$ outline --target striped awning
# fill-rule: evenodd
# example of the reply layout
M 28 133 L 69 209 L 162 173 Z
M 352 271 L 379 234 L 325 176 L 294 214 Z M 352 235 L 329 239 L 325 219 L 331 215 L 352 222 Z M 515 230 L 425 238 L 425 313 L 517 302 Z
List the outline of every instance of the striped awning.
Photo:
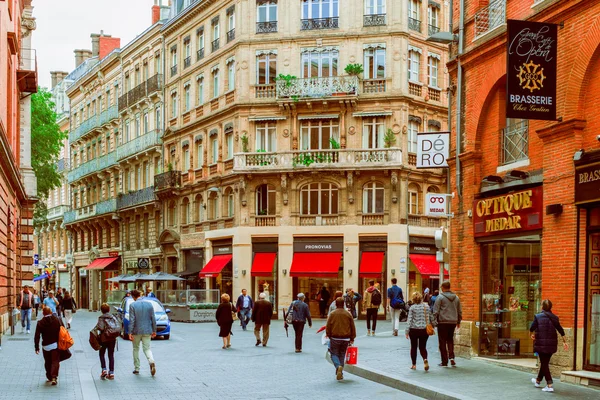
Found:
M 374 111 L 370 112 L 364 111 L 365 112 L 360 112 L 352 113 L 353 117 L 367 117 L 386 116 L 391 116 L 393 112 L 389 111 Z
M 284 116 L 255 116 L 247 118 L 250 121 L 271 121 L 286 120 L 286 117 Z
M 298 116 L 298 120 L 305 120 L 324 119 L 335 119 L 339 118 L 339 114 L 314 114 L 312 115 L 304 115 Z

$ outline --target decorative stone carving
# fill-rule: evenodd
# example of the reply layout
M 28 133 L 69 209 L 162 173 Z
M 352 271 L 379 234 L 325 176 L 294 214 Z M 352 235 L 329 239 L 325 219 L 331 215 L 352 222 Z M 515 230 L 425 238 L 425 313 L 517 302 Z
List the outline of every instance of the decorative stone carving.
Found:
M 289 136 L 289 131 L 288 129 L 284 129 L 283 132 L 283 136 L 284 138 L 288 138 Z
M 348 200 L 349 204 L 353 204 L 354 202 L 354 184 L 353 173 L 354 172 L 350 171 L 347 174 L 347 184 Z
M 348 130 L 348 134 L 350 135 L 354 135 L 356 132 L 356 130 L 354 126 L 350 126 Z
M 36 30 L 37 25 L 36 22 L 36 18 L 32 17 L 33 8 L 28 6 L 24 10 L 21 22 L 22 39 L 30 36 L 32 31 Z
M 286 205 L 288 204 L 288 193 L 287 176 L 286 174 L 282 174 L 281 177 L 281 185 L 283 201 L 283 204 Z
M 398 199 L 397 195 L 398 183 L 398 173 L 394 170 L 391 175 L 392 195 L 392 201 L 394 204 L 397 203 Z

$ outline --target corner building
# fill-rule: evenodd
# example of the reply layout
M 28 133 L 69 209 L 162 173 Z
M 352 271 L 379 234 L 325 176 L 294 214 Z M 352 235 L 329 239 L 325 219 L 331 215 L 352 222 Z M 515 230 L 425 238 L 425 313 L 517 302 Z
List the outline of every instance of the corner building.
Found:
M 542 299 L 551 300 L 565 330 L 570 347 L 568 353 L 561 349 L 552 360 L 555 377 L 564 371 L 581 370 L 600 371 L 600 335 L 597 318 L 600 307 L 600 247 L 597 242 L 600 219 L 597 173 L 598 164 L 599 88 L 600 3 L 594 2 L 563 2 L 548 0 L 504 0 L 465 8 L 464 51 L 457 58 L 455 46 L 448 66 L 451 82 L 456 83 L 460 67 L 463 73 L 462 104 L 458 111 L 455 95 L 451 107 L 453 116 L 461 115 L 460 121 L 453 117 L 453 162 L 451 166 L 452 190 L 459 194 L 453 201 L 455 216 L 451 238 L 451 280 L 463 303 L 464 320 L 461 325 L 459 342 L 462 353 L 497 358 L 535 357 L 528 330 L 535 314 L 540 312 Z M 558 59 L 557 82 L 544 82 L 557 88 L 557 121 L 515 120 L 506 118 L 506 19 L 537 21 L 558 24 Z M 456 3 L 454 30 L 458 35 L 459 11 Z
M 155 176 L 155 194 L 162 203 L 163 229 L 159 237 L 165 272 L 187 275 L 190 287 L 216 289 L 236 297 L 244 287 L 256 298 L 260 292 L 267 292 L 277 311 L 288 305 L 299 291 L 307 294 L 313 315 L 319 315 L 317 293 L 325 285 L 331 293 L 350 287 L 363 292 L 370 277 L 379 281 L 384 292 L 393 276 L 405 290 L 422 290 L 423 285 L 438 285 L 430 276 L 438 273 L 432 232 L 446 221 L 423 215 L 426 192 L 445 193 L 446 179 L 440 171 L 416 170 L 416 132 L 447 130 L 445 47 L 424 42 L 427 35 L 447 23 L 447 8 L 438 2 L 272 0 L 268 1 L 173 1 L 170 18 L 162 27 L 165 50 L 165 93 L 164 172 Z M 344 72 L 348 64 L 362 64 L 365 71 L 357 76 Z

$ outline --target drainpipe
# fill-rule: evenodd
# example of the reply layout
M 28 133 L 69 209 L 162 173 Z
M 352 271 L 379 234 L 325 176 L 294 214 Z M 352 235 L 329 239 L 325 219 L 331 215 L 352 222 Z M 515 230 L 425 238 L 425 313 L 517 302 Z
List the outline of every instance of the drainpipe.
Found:
M 406 186 L 406 190 L 405 194 L 406 198 L 405 204 L 406 206 L 406 230 L 407 234 L 406 261 L 406 287 L 405 287 L 407 295 L 410 296 L 409 286 L 409 282 L 410 272 L 409 274 L 410 266 L 410 240 L 409 209 L 409 178 L 411 174 L 410 169 L 407 174 Z
M 579 260 L 580 250 L 580 230 L 581 208 L 577 207 L 577 216 L 576 221 L 577 225 L 576 232 L 576 262 L 575 291 L 575 305 L 579 304 L 579 282 L 580 264 Z M 574 325 L 573 348 L 573 365 L 572 370 L 575 371 L 577 370 L 577 351 L 578 339 L 577 341 L 578 333 L 578 307 L 576 306 L 574 316 Z
M 456 181 L 457 193 L 459 197 L 462 196 L 461 179 L 461 165 L 459 157 L 462 151 L 461 146 L 462 129 L 461 124 L 462 96 L 462 78 L 463 80 L 462 71 L 461 60 L 460 58 L 463 52 L 464 14 L 465 0 L 460 0 L 459 19 L 458 49 L 457 60 L 457 87 L 456 110 Z

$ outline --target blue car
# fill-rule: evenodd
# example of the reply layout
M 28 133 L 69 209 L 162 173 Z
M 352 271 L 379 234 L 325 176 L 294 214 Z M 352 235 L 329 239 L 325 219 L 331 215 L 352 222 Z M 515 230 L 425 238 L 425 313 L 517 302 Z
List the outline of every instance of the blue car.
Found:
M 137 301 L 147 301 L 152 303 L 154 310 L 157 326 L 157 330 L 156 335 L 162 337 L 166 340 L 170 340 L 170 329 L 171 327 L 168 315 L 171 311 L 170 309 L 165 309 L 161 302 L 155 298 L 145 297 Z M 129 333 L 129 313 L 130 307 L 134 300 L 130 297 L 124 298 L 120 308 L 117 308 L 117 311 L 121 317 L 123 324 L 122 337 L 127 340 Z

